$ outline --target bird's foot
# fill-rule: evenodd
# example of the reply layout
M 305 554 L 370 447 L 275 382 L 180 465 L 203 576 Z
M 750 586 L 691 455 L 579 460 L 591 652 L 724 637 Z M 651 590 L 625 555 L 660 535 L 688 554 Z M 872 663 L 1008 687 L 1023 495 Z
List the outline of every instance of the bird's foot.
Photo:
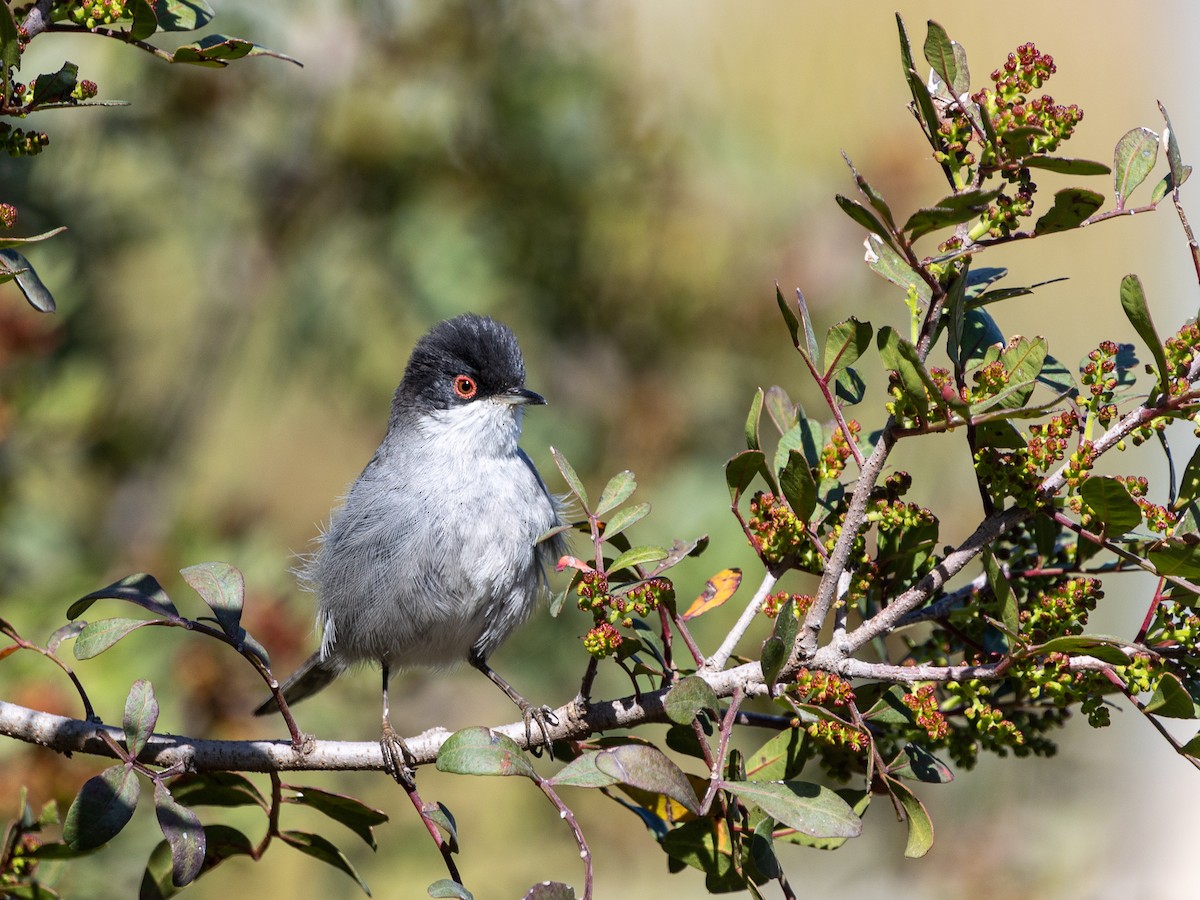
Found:
M 550 759 L 554 759 L 552 739 L 549 734 L 549 728 L 559 724 L 559 720 L 551 707 L 544 705 L 536 706 L 526 702 L 519 704 L 524 722 L 528 750 L 539 758 L 544 750 Z M 536 723 L 541 734 L 541 740 L 535 743 L 532 734 L 532 723 Z
M 385 769 L 398 783 L 407 788 L 415 786 L 416 760 L 402 738 L 393 728 L 388 720 L 383 719 L 380 745 L 384 761 Z

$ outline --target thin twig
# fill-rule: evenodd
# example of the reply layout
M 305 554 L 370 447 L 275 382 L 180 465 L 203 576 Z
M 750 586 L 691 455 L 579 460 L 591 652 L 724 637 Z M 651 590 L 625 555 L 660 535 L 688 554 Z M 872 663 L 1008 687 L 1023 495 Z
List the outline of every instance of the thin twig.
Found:
M 772 591 L 777 583 L 779 575 L 771 568 L 764 573 L 764 578 L 754 596 L 743 611 L 737 622 L 727 635 L 718 649 L 708 657 L 702 668 L 709 672 L 717 672 L 722 670 L 744 635 L 758 615 L 766 598 Z

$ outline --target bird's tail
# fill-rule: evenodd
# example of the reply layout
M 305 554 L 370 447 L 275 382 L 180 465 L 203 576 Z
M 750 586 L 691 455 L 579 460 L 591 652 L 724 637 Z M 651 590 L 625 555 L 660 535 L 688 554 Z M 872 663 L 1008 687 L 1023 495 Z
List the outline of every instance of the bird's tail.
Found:
M 285 700 L 290 706 L 316 693 L 328 686 L 346 669 L 343 663 L 328 658 L 322 659 L 319 651 L 310 657 L 280 686 Z M 279 710 L 275 698 L 271 697 L 254 711 L 254 715 L 261 716 Z

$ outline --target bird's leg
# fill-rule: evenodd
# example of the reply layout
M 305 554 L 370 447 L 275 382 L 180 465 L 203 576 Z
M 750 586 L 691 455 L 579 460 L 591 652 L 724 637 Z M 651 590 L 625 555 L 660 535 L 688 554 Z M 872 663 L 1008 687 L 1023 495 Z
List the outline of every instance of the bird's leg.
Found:
M 382 730 L 380 744 L 386 770 L 399 783 L 407 787 L 415 784 L 415 758 L 406 745 L 402 738 L 394 729 L 390 722 L 390 715 L 388 694 L 390 675 L 388 663 L 382 662 Z
M 469 664 L 480 671 L 502 690 L 521 711 L 524 721 L 528 748 L 536 756 L 540 756 L 543 747 L 553 760 L 552 741 L 547 728 L 559 723 L 550 706 L 535 706 L 528 701 L 500 675 L 488 665 L 484 657 L 475 650 L 471 650 L 468 657 Z M 531 732 L 531 722 L 536 722 L 541 733 L 542 740 L 539 745 L 534 743 Z

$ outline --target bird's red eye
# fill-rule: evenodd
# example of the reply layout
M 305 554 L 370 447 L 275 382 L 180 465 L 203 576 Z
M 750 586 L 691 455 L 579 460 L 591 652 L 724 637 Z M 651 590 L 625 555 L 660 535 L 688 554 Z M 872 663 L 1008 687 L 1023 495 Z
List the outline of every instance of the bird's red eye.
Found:
M 474 398 L 477 392 L 477 385 L 474 379 L 466 375 L 459 375 L 454 378 L 453 385 L 455 393 L 459 398 L 467 400 Z

